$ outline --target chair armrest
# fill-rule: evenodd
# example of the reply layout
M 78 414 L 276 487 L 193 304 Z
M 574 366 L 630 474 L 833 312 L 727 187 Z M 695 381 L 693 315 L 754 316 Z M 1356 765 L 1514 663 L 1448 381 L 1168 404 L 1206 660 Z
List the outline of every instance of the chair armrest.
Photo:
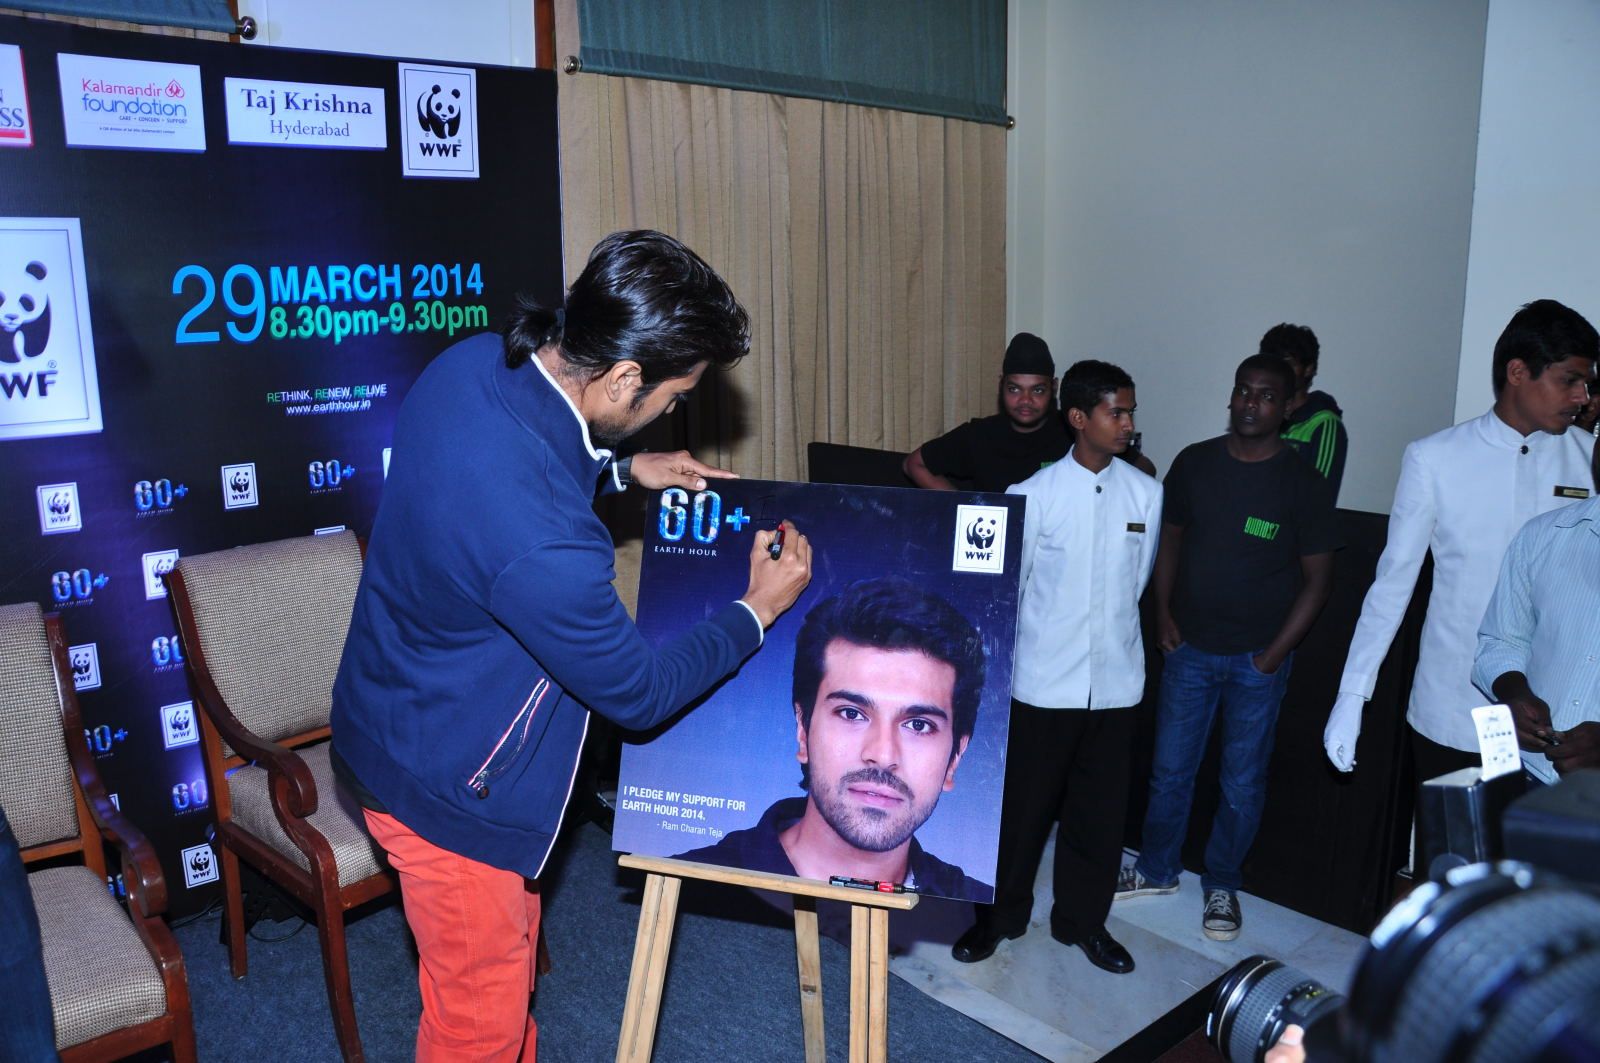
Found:
M 309 769 L 299 757 L 286 747 L 258 736 L 245 727 L 232 710 L 214 680 L 195 628 L 193 612 L 182 570 L 174 569 L 164 576 L 185 650 L 187 669 L 205 717 L 234 751 L 265 766 L 269 773 L 273 793 L 278 793 L 281 780 L 286 812 L 302 819 L 314 813 L 318 806 L 318 795 Z
M 264 739 L 245 728 L 233 713 L 206 669 L 191 667 L 191 676 L 197 688 L 202 711 L 232 749 L 268 769 L 274 793 L 282 779 L 286 811 L 299 818 L 306 818 L 318 809 L 318 795 L 310 770 L 296 753 L 278 743 Z
M 165 881 L 155 849 L 148 839 L 110 800 L 80 727 L 73 724 L 65 729 L 68 757 L 91 817 L 102 836 L 116 847 L 121 858 L 122 872 L 130 903 L 143 917 L 157 917 L 165 913 L 169 901 Z
M 297 753 L 275 743 L 263 745 L 264 755 L 257 758 L 259 763 L 264 763 L 269 773 L 269 785 L 275 797 L 281 793 L 283 810 L 298 819 L 304 819 L 315 813 L 319 805 L 319 796 L 309 768 Z
M 121 857 L 122 873 L 130 902 L 143 917 L 152 918 L 164 915 L 168 905 L 168 893 L 164 876 L 154 848 L 145 835 L 105 799 L 102 810 L 96 807 L 96 802 L 90 802 L 91 813 L 105 836 L 113 842 Z M 108 808 L 112 814 L 108 816 L 103 813 Z
M 154 848 L 145 836 L 110 800 L 87 742 L 73 683 L 64 633 L 58 615 L 49 614 L 44 617 L 46 636 L 56 673 L 60 695 L 64 740 L 69 762 L 90 817 L 103 838 L 115 844 L 121 858 L 124 881 L 131 903 L 140 914 L 148 918 L 160 917 L 166 910 L 168 898 L 165 880 Z

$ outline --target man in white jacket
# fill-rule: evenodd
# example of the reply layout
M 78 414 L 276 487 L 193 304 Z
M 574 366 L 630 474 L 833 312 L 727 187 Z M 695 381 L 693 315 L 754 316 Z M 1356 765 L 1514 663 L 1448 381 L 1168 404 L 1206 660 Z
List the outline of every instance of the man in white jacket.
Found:
M 1062 378 L 1061 399 L 1076 440 L 1067 457 L 1008 489 L 1027 498 L 1011 717 L 994 904 L 976 906 L 976 923 L 951 949 L 958 962 L 979 962 L 992 954 L 1001 940 L 1019 937 L 1029 926 L 1036 869 L 1052 827 L 1057 827 L 1050 931 L 1056 940 L 1080 947 L 1091 964 L 1118 975 L 1134 970 L 1134 959 L 1105 929 L 1120 864 L 1136 707 L 1144 692 L 1144 658 L 1138 601 L 1150 577 L 1161 524 L 1163 490 L 1156 480 L 1116 457 L 1126 451 L 1134 436 L 1135 384 L 1121 368 L 1101 361 L 1080 361 Z
M 1325 729 L 1325 748 L 1330 759 L 1342 772 L 1353 769 L 1362 713 L 1412 594 L 1424 555 L 1433 551 L 1433 583 L 1407 715 L 1417 783 L 1479 762 L 1471 708 L 1484 702 L 1471 681 L 1478 626 L 1493 591 L 1504 551 L 1520 527 L 1534 516 L 1590 496 L 1590 462 L 1595 438 L 1568 430 L 1587 401 L 1595 375 L 1600 336 L 1582 315 L 1554 300 L 1537 300 L 1520 309 L 1497 340 L 1493 361 L 1494 407 L 1484 415 L 1413 442 L 1406 449 L 1390 517 L 1387 542 L 1353 636 L 1337 698 Z

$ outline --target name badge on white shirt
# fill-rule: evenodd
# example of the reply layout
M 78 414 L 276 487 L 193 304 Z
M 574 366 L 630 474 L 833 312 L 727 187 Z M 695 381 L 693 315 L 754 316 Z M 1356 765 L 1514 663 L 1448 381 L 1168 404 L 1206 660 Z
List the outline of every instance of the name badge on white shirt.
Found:
M 1502 703 L 1472 709 L 1471 714 L 1475 724 L 1482 758 L 1482 779 L 1488 780 L 1520 769 L 1521 763 L 1515 728 L 1510 708 Z
M 1557 485 L 1554 489 L 1554 495 L 1561 498 L 1582 500 L 1590 497 L 1590 490 L 1582 487 Z

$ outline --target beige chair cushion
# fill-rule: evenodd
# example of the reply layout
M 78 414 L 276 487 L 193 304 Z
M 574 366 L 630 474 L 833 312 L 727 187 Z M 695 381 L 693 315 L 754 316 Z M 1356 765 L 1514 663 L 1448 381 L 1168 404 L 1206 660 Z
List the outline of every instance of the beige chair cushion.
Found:
M 58 1050 L 125 1028 L 147 1022 L 166 1013 L 165 989 L 160 972 L 130 920 L 117 901 L 112 898 L 104 880 L 88 868 L 80 865 L 51 868 L 29 874 L 28 881 L 41 927 L 45 970 L 51 998 Z
M 71 772 L 63 736 L 61 696 L 40 607 L 35 602 L 0 607 L 0 807 L 4 808 L 18 842 L 23 848 L 78 836 L 78 825 Z
M 188 591 L 205 660 L 221 694 L 246 729 L 272 742 L 328 724 L 331 692 L 346 637 L 362 566 L 359 542 L 351 531 L 335 534 L 288 539 L 182 558 L 177 565 Z
M 366 829 L 359 804 L 337 784 L 329 758 L 328 741 L 295 750 L 311 771 L 318 795 L 318 809 L 307 821 L 329 841 L 338 869 L 338 881 L 341 888 L 369 877 L 388 867 L 379 848 Z M 267 769 L 251 764 L 235 769 L 228 777 L 233 823 L 254 835 L 309 873 L 310 861 L 284 833 L 272 809 Z

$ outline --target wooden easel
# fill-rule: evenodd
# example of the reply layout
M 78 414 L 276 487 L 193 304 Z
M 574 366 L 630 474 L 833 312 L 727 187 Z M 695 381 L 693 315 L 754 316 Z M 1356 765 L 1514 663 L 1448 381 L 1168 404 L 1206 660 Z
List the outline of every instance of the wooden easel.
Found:
M 918 895 L 883 893 L 833 886 L 790 876 L 754 872 L 671 859 L 622 854 L 619 865 L 647 872 L 647 876 L 616 1063 L 650 1063 L 682 878 L 687 878 L 794 894 L 794 916 L 806 1063 L 824 1063 L 826 1057 L 816 899 L 838 900 L 851 905 L 850 1063 L 887 1063 L 888 948 L 888 910 L 909 910 L 917 905 Z

